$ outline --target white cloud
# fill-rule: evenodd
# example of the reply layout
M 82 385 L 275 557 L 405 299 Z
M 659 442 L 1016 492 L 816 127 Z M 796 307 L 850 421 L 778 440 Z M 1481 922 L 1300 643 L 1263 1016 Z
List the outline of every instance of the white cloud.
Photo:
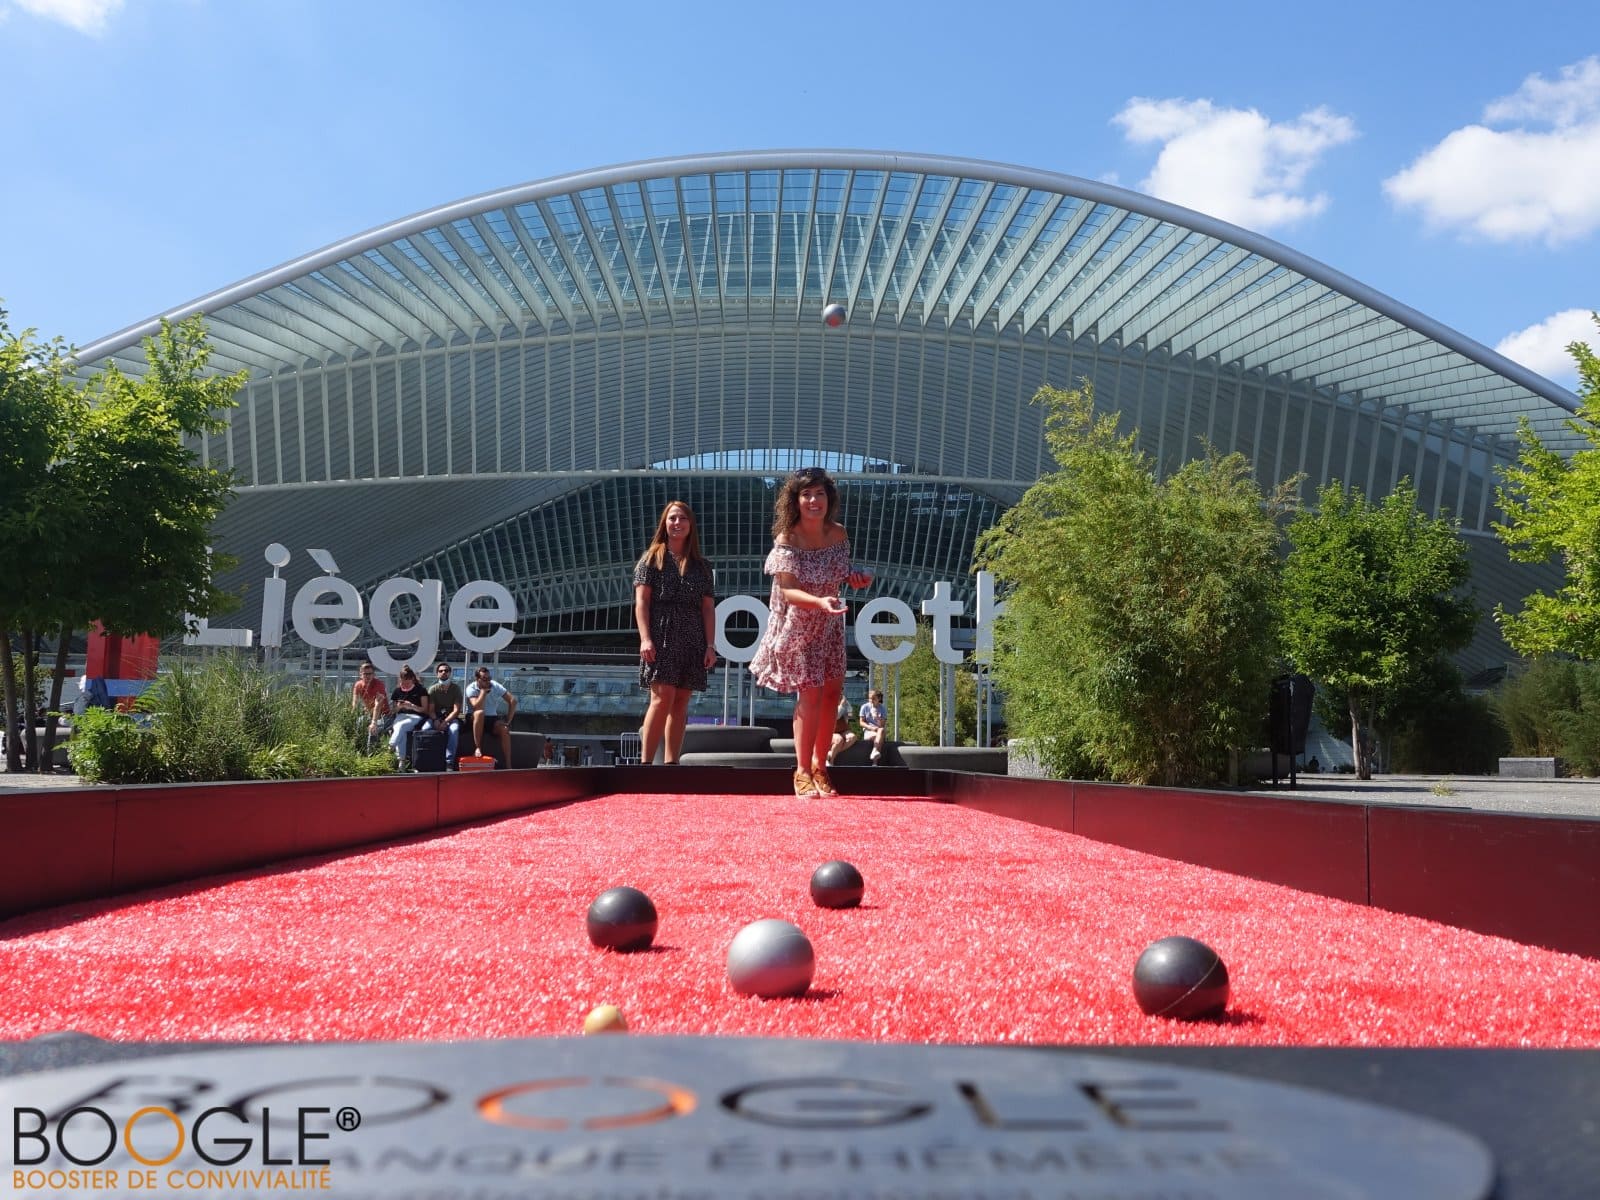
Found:
M 1454 131 L 1382 185 L 1396 206 L 1417 209 L 1430 228 L 1462 230 L 1494 241 L 1541 239 L 1551 246 L 1581 238 L 1600 228 L 1600 190 L 1593 182 L 1600 177 L 1600 56 L 1563 68 L 1557 80 L 1531 75 L 1514 94 L 1491 102 L 1484 110 L 1485 123 L 1524 122 L 1516 128 L 1496 129 L 1476 123 Z
M 1600 56 L 1592 56 L 1579 63 L 1562 68 L 1560 79 L 1551 82 L 1536 74 L 1528 76 L 1516 93 L 1492 102 L 1485 108 L 1484 119 L 1491 122 L 1510 122 L 1524 120 L 1548 122 L 1559 128 L 1591 121 L 1600 116 Z
M 1139 187 L 1151 194 L 1249 228 L 1262 229 L 1291 224 L 1322 212 L 1329 203 L 1326 193 L 1306 194 L 1306 178 L 1327 151 L 1358 136 L 1353 122 L 1320 106 L 1289 123 L 1274 123 L 1255 110 L 1219 108 L 1207 100 L 1160 100 L 1133 98 L 1113 119 L 1132 143 L 1162 143 L 1155 166 Z
M 109 18 L 122 8 L 124 0 L 10 0 L 16 7 L 33 15 L 63 23 L 82 33 L 97 36 L 106 30 Z
M 1600 333 L 1590 312 L 1582 309 L 1570 309 L 1557 313 L 1534 325 L 1505 337 L 1495 347 L 1496 351 L 1555 382 L 1571 387 L 1577 380 L 1576 366 L 1566 348 L 1576 340 L 1600 351 Z

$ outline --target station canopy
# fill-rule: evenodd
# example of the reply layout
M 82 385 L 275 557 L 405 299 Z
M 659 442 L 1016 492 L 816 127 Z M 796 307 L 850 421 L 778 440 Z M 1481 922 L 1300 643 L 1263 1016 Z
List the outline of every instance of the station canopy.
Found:
M 720 522 L 734 590 L 759 591 L 770 479 L 800 461 L 822 462 L 858 497 L 851 534 L 908 597 L 960 566 L 977 528 L 1050 468 L 1034 390 L 1091 381 L 1104 408 L 1119 411 L 1165 473 L 1211 444 L 1248 453 L 1265 483 L 1303 472 L 1307 491 L 1334 477 L 1380 495 L 1410 477 L 1428 509 L 1458 513 L 1468 534 L 1486 536 L 1493 517 L 1493 469 L 1511 456 L 1519 417 L 1555 446 L 1569 447 L 1573 394 L 1414 310 L 1274 240 L 1126 189 L 1042 170 L 929 155 L 799 149 L 681 157 L 589 170 L 460 200 L 365 232 L 170 310 L 165 317 L 205 314 L 218 370 L 250 372 L 229 428 L 200 446 L 208 461 L 234 469 L 239 493 L 217 532 L 254 580 L 265 543 L 327 547 L 352 581 L 430 570 L 449 580 L 493 575 L 564 616 L 543 631 L 572 628 L 580 611 L 626 610 L 629 573 L 663 498 L 695 481 Z M 80 362 L 139 371 L 158 316 L 82 348 Z M 837 330 L 820 317 L 835 302 L 848 314 Z

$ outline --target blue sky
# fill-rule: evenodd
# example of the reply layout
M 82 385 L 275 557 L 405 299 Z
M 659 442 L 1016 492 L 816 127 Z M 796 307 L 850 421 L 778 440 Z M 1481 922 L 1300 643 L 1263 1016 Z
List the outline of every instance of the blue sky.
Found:
M 672 4 L 427 3 L 408 0 L 0 0 L 0 110 L 8 114 L 0 178 L 0 295 L 13 323 L 81 345 L 234 281 L 385 222 L 476 193 L 596 166 L 674 154 L 784 147 L 890 149 L 981 158 L 1117 182 L 1218 216 L 1283 241 L 1571 387 L 1569 340 L 1600 341 L 1588 311 L 1600 307 L 1600 40 L 1590 2 L 1184 3 L 1042 3 Z

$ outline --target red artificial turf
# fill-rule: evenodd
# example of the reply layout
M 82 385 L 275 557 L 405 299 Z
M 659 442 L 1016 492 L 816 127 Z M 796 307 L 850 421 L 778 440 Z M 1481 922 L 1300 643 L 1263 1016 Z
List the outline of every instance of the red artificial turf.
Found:
M 0 925 L 0 1039 L 68 1029 L 120 1040 L 452 1039 L 574 1034 L 593 1005 L 617 1003 L 636 1032 L 967 1042 L 1600 1047 L 1600 963 L 1174 862 L 949 805 L 899 799 L 620 795 L 543 810 L 438 836 L 29 915 Z M 1196 937 L 1220 951 L 1233 979 L 1227 1019 L 1193 1025 L 1143 1016 L 1132 999 L 1131 968 L 1145 945 L 1171 933 Z M 812 989 L 799 1000 L 762 1000 L 733 994 L 724 974 L 728 942 L 748 921 L 787 918 L 808 932 L 819 960 Z M 596 950 L 586 939 L 584 913 L 598 892 L 625 883 L 647 891 L 661 914 L 655 947 L 637 955 Z M 868 884 L 861 909 L 821 910 L 808 897 L 811 870 L 832 857 L 856 863 Z

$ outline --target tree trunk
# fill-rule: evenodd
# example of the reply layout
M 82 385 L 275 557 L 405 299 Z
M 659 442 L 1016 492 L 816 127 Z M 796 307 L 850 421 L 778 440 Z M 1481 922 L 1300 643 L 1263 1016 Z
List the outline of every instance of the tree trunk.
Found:
M 36 631 L 28 629 L 23 631 L 23 718 L 24 722 L 23 737 L 24 750 L 28 771 L 36 773 L 40 771 L 37 730 L 39 718 L 37 700 L 36 659 L 38 641 Z
M 61 697 L 72 630 L 64 626 L 59 634 L 52 682 L 46 708 L 45 732 L 41 758 L 43 771 L 48 772 L 53 771 L 55 742 L 58 724 L 57 713 L 61 712 Z
M 1370 718 L 1366 708 L 1355 689 L 1350 689 L 1348 702 L 1352 728 L 1352 746 L 1357 777 L 1363 780 L 1370 780 L 1372 771 Z
M 7 772 L 18 773 L 22 768 L 20 741 L 15 734 L 18 727 L 19 704 L 11 645 L 11 633 L 7 631 L 0 634 L 0 672 L 3 676 L 6 765 Z

